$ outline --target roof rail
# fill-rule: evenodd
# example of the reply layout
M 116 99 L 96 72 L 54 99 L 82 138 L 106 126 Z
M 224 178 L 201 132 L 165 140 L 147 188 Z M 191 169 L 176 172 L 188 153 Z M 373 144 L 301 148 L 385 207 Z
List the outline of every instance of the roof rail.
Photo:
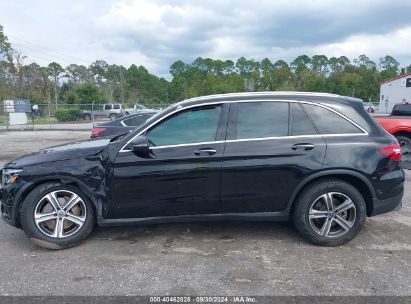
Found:
M 209 99 L 229 97 L 248 97 L 269 95 L 274 96 L 288 95 L 292 96 L 293 95 L 308 96 L 331 97 L 335 97 L 340 98 L 344 96 L 330 93 L 305 92 L 291 91 L 264 91 L 262 92 L 245 92 L 235 93 L 217 94 L 195 97 L 181 101 L 180 103 L 184 103 L 193 101 L 197 101 Z

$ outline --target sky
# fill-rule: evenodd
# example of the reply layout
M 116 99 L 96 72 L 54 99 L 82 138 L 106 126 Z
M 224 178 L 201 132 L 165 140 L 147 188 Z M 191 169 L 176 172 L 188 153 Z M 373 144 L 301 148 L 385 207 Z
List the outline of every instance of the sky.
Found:
M 299 55 L 323 54 L 329 57 L 343 55 L 353 59 L 364 53 L 378 63 L 379 58 L 388 54 L 393 56 L 404 66 L 411 65 L 411 1 L 360 0 L 307 0 L 303 1 L 291 0 L 226 0 L 176 0 L 172 1 L 154 0 L 74 0 L 66 1 L 44 0 L 0 0 L 0 22 L 13 47 L 26 56 L 29 62 L 34 61 L 43 65 L 55 60 L 65 67 L 71 63 L 88 65 L 97 59 L 102 59 L 110 63 L 121 64 L 127 67 L 132 64 L 145 66 L 151 73 L 169 78 L 169 66 L 178 59 L 190 63 L 198 57 L 235 60 L 242 56 L 251 59 L 261 60 L 266 57 L 274 62 L 280 59 L 291 61 Z

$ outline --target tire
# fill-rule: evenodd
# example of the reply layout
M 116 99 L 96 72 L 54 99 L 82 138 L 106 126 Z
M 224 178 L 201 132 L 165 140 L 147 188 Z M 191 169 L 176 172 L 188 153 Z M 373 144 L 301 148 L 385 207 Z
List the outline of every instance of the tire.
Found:
M 400 145 L 400 146 L 404 146 L 403 145 L 411 143 L 411 138 L 403 135 L 397 135 L 399 136 L 395 136 L 398 141 Z
M 314 244 L 324 246 L 337 246 L 345 244 L 354 238 L 361 230 L 364 225 L 366 216 L 366 205 L 363 197 L 357 189 L 350 184 L 338 179 L 331 179 L 315 182 L 304 189 L 301 194 L 297 197 L 293 214 L 293 219 L 295 227 L 304 238 Z M 343 211 L 342 204 L 346 204 L 347 210 Z M 331 203 L 332 208 L 327 207 L 327 201 Z
M 95 212 L 94 207 L 83 193 L 78 188 L 68 185 L 55 182 L 51 183 L 45 183 L 40 185 L 31 191 L 22 204 L 20 216 L 21 224 L 24 231 L 33 243 L 41 247 L 51 249 L 62 249 L 71 247 L 77 245 L 87 237 L 92 231 L 95 225 Z M 52 194 L 58 198 L 57 202 L 59 208 L 64 209 L 60 204 L 66 200 L 66 204 L 72 199 L 77 202 L 71 208 L 66 211 L 62 210 L 56 212 L 56 208 L 51 204 L 48 198 L 52 198 Z M 36 223 L 35 214 L 38 218 L 38 223 Z M 70 221 L 74 219 L 77 223 Z
M 110 114 L 109 117 L 110 120 L 113 121 L 117 119 L 117 114 Z

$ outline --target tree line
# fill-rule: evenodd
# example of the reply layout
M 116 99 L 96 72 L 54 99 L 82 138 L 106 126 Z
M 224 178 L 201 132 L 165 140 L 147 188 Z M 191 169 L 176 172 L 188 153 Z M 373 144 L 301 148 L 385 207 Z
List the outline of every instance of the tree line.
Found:
M 358 97 L 364 100 L 378 101 L 381 81 L 411 72 L 411 65 L 401 67 L 399 62 L 389 54 L 383 57 L 376 63 L 364 54 L 351 61 L 345 56 L 327 58 L 324 54 L 311 56 L 302 55 L 289 62 L 282 60 L 273 61 L 268 58 L 259 61 L 242 57 L 234 61 L 199 57 L 190 64 L 179 60 L 170 65 L 171 81 L 152 74 L 143 66 L 132 65 L 128 67 L 108 63 L 103 60 L 97 60 L 88 66 L 76 64 L 71 64 L 65 67 L 55 61 L 44 67 L 34 62 L 27 64 L 27 57 L 14 49 L 0 26 L 0 99 L 26 98 L 35 103 L 57 103 L 84 104 L 94 102 L 100 103 L 121 102 L 131 104 L 138 102 L 154 105 L 159 104 L 163 105 L 193 97 L 219 93 L 286 90 L 326 92 Z

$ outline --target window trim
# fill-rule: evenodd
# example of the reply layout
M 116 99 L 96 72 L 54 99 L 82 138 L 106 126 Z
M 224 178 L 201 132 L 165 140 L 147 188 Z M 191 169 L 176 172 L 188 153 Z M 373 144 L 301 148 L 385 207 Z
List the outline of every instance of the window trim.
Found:
M 182 111 L 189 109 L 211 105 L 221 105 L 222 107 L 226 104 L 232 104 L 256 102 L 285 102 L 292 103 L 307 104 L 321 107 L 335 113 L 358 128 L 362 133 L 331 134 L 302 135 L 292 136 L 269 137 L 244 139 L 234 139 L 218 140 L 210 142 L 202 142 L 185 144 L 162 146 L 150 147 L 150 149 L 158 149 L 175 147 L 190 146 L 196 145 L 229 142 L 256 141 L 277 139 L 317 137 L 333 137 L 356 136 L 365 136 L 369 134 L 365 129 L 352 120 L 341 113 L 323 104 L 302 100 L 290 100 L 267 98 L 269 99 L 257 99 L 216 101 L 212 102 L 185 106 L 181 102 L 176 109 L 164 116 L 153 122 L 126 142 L 119 151 L 120 153 L 125 152 L 130 152 L 130 149 L 125 149 L 136 137 L 140 136 L 155 125 L 160 123 L 170 116 Z

